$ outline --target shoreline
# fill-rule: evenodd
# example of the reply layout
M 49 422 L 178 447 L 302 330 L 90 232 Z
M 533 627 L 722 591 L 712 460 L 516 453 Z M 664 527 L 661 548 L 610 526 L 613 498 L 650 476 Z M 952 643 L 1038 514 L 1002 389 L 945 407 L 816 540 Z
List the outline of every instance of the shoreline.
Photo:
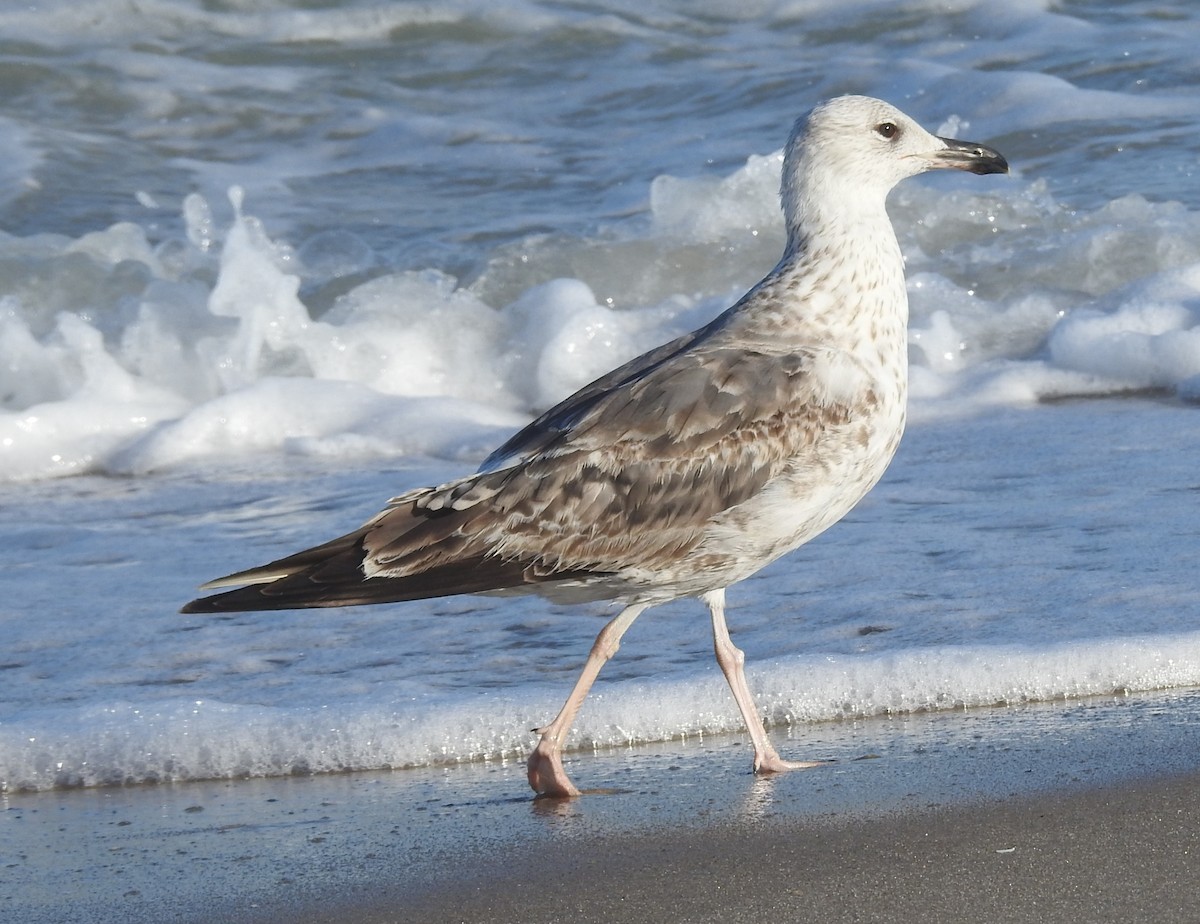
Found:
M 783 920 L 928 922 L 1001 919 L 1008 921 L 1192 920 L 1200 896 L 1200 690 L 1190 690 L 832 723 L 773 731 L 786 756 L 834 758 L 832 765 L 765 779 L 749 774 L 749 750 L 741 736 L 570 755 L 567 765 L 586 797 L 563 802 L 528 797 L 521 762 L 464 765 L 449 768 L 16 794 L 0 797 L 0 861 L 5 868 L 0 907 L 25 924 L 70 920 L 263 924 L 507 921 L 760 921 L 765 914 Z

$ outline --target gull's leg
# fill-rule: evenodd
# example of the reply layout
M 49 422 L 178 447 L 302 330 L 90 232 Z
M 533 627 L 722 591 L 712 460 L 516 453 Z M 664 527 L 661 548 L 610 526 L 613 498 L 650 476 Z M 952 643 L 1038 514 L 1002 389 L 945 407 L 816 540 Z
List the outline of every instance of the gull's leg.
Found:
M 724 588 L 706 593 L 702 598 L 711 611 L 716 659 L 728 682 L 751 737 L 754 753 L 754 772 L 759 773 L 770 773 L 821 766 L 825 761 L 785 761 L 778 754 L 766 733 L 745 677 L 744 668 L 745 654 L 733 644 L 727 628 L 725 617 L 725 597 Z
M 634 604 L 625 608 L 599 632 L 581 674 L 565 704 L 552 722 L 539 730 L 541 738 L 527 761 L 527 773 L 530 786 L 541 795 L 560 798 L 578 796 L 580 792 L 569 779 L 562 764 L 561 747 L 577 713 L 602 667 L 618 650 L 621 637 L 641 612 L 646 608 L 646 604 Z

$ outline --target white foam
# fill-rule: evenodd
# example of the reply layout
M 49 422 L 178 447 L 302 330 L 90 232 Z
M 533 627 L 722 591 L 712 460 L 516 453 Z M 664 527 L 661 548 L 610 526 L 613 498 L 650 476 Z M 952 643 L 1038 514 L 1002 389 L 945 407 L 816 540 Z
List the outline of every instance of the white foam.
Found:
M 0 792 L 86 786 L 403 768 L 476 760 L 522 758 L 534 741 L 533 729 L 555 711 L 559 692 L 536 688 L 513 694 L 478 694 L 445 701 L 429 697 L 393 701 L 368 697 L 365 703 L 286 708 L 199 701 L 115 703 L 25 722 L 19 733 L 0 725 Z M 1042 647 L 1034 651 L 1022 646 L 921 649 L 866 656 L 795 657 L 752 669 L 749 675 L 768 725 L 792 725 L 790 749 L 802 749 L 804 725 L 817 722 L 1129 693 L 1200 684 L 1200 633 Z M 708 677 L 660 682 L 601 684 L 589 699 L 569 742 L 572 749 L 617 746 L 741 731 L 741 721 L 720 675 L 714 669 Z
M 127 222 L 71 240 L 51 237 L 0 240 L 0 251 L 53 267 L 52 290 L 32 278 L 0 304 L 0 345 L 9 361 L 0 374 L 6 409 L 0 416 L 0 479 L 25 479 L 90 471 L 145 472 L 190 460 L 281 449 L 318 455 L 395 452 L 458 455 L 497 427 L 514 426 L 628 357 L 702 323 L 739 294 L 776 255 L 782 235 L 777 208 L 778 154 L 753 158 L 726 178 L 658 179 L 651 185 L 651 221 L 627 239 L 558 243 L 537 253 L 551 265 L 593 255 L 597 274 L 609 267 L 604 298 L 584 279 L 565 277 L 519 288 L 517 264 L 496 263 L 469 288 L 439 270 L 382 273 L 370 249 L 352 234 L 310 241 L 301 253 L 327 274 L 368 273 L 315 317 L 301 296 L 303 274 L 312 272 L 289 244 L 271 238 L 232 191 L 233 218 L 222 228 L 203 198 L 185 200 L 186 234 L 152 247 L 143 228 Z M 892 208 L 910 262 L 913 419 L 1069 394 L 1104 394 L 1154 387 L 1191 394 L 1200 371 L 1196 305 L 1200 264 L 1200 216 L 1177 205 L 1124 196 L 1091 213 L 1065 213 L 1039 182 L 1009 190 L 942 193 L 920 187 L 897 196 Z M 1059 243 L 1051 256 L 1021 248 L 1036 224 L 1051 225 Z M 516 293 L 506 304 L 488 300 L 503 288 Z M 728 289 L 730 266 L 748 278 Z
M 1092 375 L 1112 389 L 1174 388 L 1200 373 L 1200 312 L 1194 307 L 1200 303 L 1200 263 L 1187 269 L 1162 275 L 1121 295 L 1109 309 L 1094 308 L 1077 310 L 1055 327 L 1048 341 L 1049 359 L 1059 367 Z
M 445 450 L 445 426 L 460 430 L 464 424 L 518 426 L 525 414 L 550 404 L 596 375 L 676 332 L 679 305 L 644 312 L 617 312 L 599 304 L 585 283 L 568 279 L 533 287 L 503 311 L 487 304 L 444 273 L 425 271 L 377 276 L 340 297 L 318 320 L 313 318 L 299 296 L 301 268 L 291 248 L 270 239 L 255 218 L 242 214 L 240 190 L 233 191 L 235 217 L 222 237 L 214 228 L 211 210 L 195 195 L 185 202 L 189 251 L 180 253 L 178 241 L 156 254 L 138 228 L 125 224 L 69 242 L 52 257 L 62 263 L 61 286 L 72 287 L 70 259 L 87 257 L 76 272 L 80 285 L 107 281 L 134 265 L 149 278 L 135 304 L 78 306 L 47 318 L 12 298 L 0 321 L 0 340 L 11 358 L 4 386 L 13 412 L 0 419 L 6 451 L 0 476 L 15 479 L 88 471 L 141 472 L 198 456 L 261 451 L 303 444 L 323 454 L 322 441 L 429 454 Z M 198 280 L 214 270 L 216 281 L 206 292 Z M 36 326 L 48 323 L 53 328 L 39 337 Z

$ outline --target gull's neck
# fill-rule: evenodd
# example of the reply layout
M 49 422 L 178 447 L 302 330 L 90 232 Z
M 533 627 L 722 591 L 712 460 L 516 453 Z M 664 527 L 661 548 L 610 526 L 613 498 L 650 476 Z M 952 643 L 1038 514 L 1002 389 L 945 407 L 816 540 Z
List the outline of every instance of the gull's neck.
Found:
M 906 351 L 908 310 L 903 258 L 882 197 L 849 194 L 839 201 L 836 197 L 794 197 L 787 212 L 789 239 L 780 263 L 741 305 L 747 323 L 763 338 L 779 337 L 786 343 L 802 339 L 856 351 L 869 342 L 897 357 Z
M 816 181 L 801 186 L 791 183 L 784 183 L 782 199 L 788 238 L 783 259 L 805 252 L 863 246 L 899 255 L 899 249 L 891 222 L 886 210 L 886 194 L 874 188 L 865 188 L 845 183 L 821 183 Z

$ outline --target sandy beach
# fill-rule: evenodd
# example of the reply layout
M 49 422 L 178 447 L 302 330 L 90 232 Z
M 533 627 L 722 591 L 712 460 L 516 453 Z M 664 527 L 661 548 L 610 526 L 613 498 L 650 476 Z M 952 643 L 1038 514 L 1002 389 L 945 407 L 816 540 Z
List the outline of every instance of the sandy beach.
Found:
M 869 720 L 775 731 L 786 753 L 834 760 L 830 766 L 766 780 L 749 775 L 746 743 L 731 737 L 576 755 L 568 763 L 588 795 L 572 802 L 535 801 L 527 796 L 520 762 L 439 769 L 5 795 L 0 838 L 3 920 L 24 922 L 266 922 L 703 921 L 1063 921 L 1194 921 L 1200 893 L 1200 690 Z

